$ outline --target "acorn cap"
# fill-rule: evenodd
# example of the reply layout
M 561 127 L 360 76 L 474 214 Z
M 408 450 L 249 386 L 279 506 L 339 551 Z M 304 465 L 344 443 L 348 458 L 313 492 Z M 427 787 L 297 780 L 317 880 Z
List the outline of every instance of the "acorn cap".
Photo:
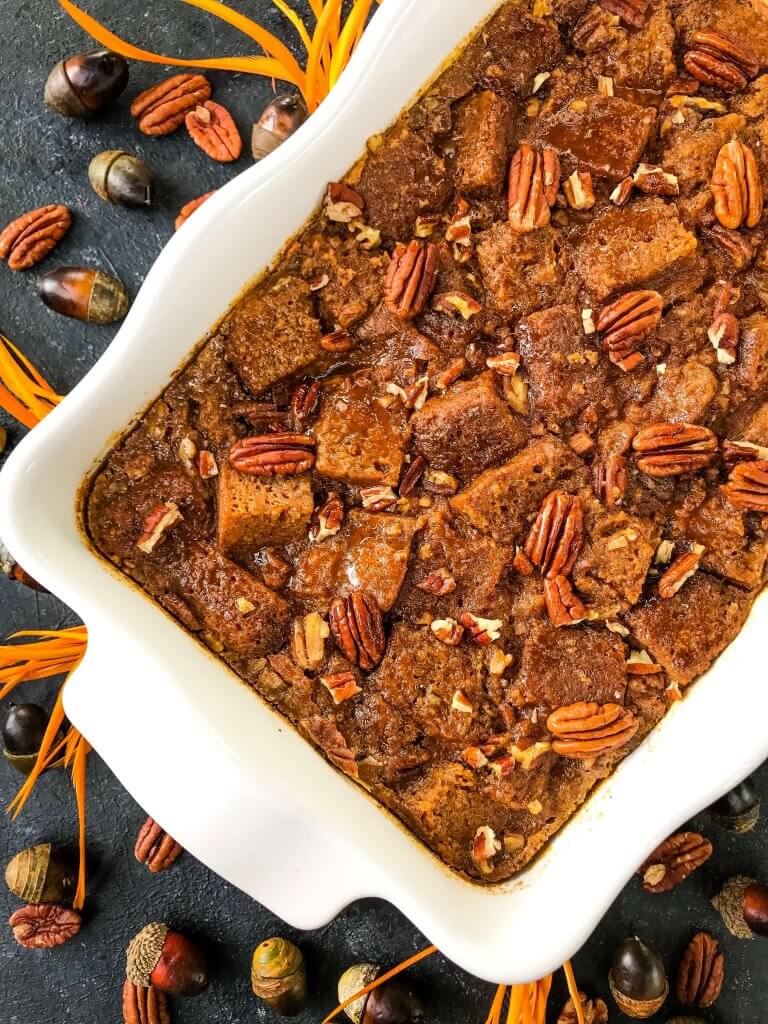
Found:
M 135 935 L 128 945 L 126 953 L 126 978 L 135 985 L 146 988 L 150 986 L 150 977 L 160 958 L 161 954 L 169 928 L 166 924 L 159 922 L 151 922 Z
M 380 967 L 370 963 L 354 964 L 344 972 L 339 980 L 338 987 L 338 994 L 339 1002 L 343 1003 L 352 996 L 374 982 L 380 973 Z M 357 999 L 345 1008 L 344 1012 L 353 1024 L 360 1024 L 363 1015 L 368 996 L 367 994 Z
M 645 1019 L 649 1018 L 659 1011 L 667 999 L 669 992 L 668 982 L 662 994 L 655 998 L 646 1000 L 639 1000 L 628 997 L 615 986 L 612 971 L 609 980 L 611 993 L 618 1008 L 626 1015 L 635 1019 Z
M 66 902 L 74 889 L 74 874 L 69 866 L 61 864 L 55 857 L 51 843 L 37 845 L 21 851 L 13 857 L 6 868 L 5 879 L 9 889 L 20 899 L 29 904 Z
M 3 749 L 3 755 L 7 762 L 16 770 L 27 776 L 31 773 L 36 764 L 38 758 L 38 754 L 23 754 L 19 755 L 10 753 L 7 749 Z
M 720 893 L 712 899 L 712 903 L 721 915 L 726 927 L 735 937 L 746 940 L 750 940 L 756 937 L 745 921 L 743 913 L 743 900 L 745 891 L 755 883 L 754 879 L 743 876 L 735 876 L 726 882 Z

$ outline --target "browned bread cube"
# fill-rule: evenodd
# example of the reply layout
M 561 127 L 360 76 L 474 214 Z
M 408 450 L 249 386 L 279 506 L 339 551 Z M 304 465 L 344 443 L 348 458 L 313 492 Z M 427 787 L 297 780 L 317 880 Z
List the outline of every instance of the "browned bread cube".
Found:
M 370 377 L 362 375 L 348 378 L 324 393 L 320 415 L 315 428 L 317 451 L 315 470 L 320 476 L 357 486 L 385 485 L 396 486 L 400 478 L 407 435 L 402 403 L 377 401 L 381 398 L 391 399 L 382 388 L 377 388 Z
M 575 306 L 559 305 L 532 314 L 520 322 L 517 329 L 518 346 L 522 359 L 522 371 L 529 384 L 529 398 L 532 415 L 562 425 L 562 421 L 589 408 L 597 411 L 612 404 L 613 396 L 609 381 L 611 370 L 595 336 L 585 336 L 581 315 Z
M 475 94 L 459 106 L 456 116 L 455 129 L 456 145 L 455 170 L 457 190 L 466 195 L 498 194 L 503 189 L 507 174 L 509 161 L 509 140 L 511 125 L 511 113 L 509 105 L 503 98 L 487 90 Z
M 194 612 L 204 629 L 227 650 L 243 655 L 260 656 L 277 651 L 285 641 L 291 617 L 289 604 L 209 543 L 196 542 L 188 546 L 185 558 L 167 567 L 168 582 L 172 592 L 178 593 Z
M 547 227 L 528 234 L 520 234 L 513 231 L 505 220 L 478 235 L 477 256 L 489 303 L 494 310 L 508 317 L 521 317 L 545 305 L 553 305 L 562 295 L 564 273 L 559 263 L 555 232 Z
M 529 97 L 535 75 L 551 69 L 560 61 L 563 50 L 557 26 L 549 19 L 530 16 L 517 4 L 503 6 L 468 49 L 469 57 L 480 64 L 475 73 L 489 88 L 505 96 L 525 100 Z
M 335 596 L 348 594 L 359 586 L 374 597 L 382 610 L 387 611 L 394 605 L 407 572 L 410 549 L 419 524 L 415 518 L 353 510 L 348 515 L 344 527 L 336 536 L 308 547 L 300 557 L 291 585 L 297 595 L 324 609 Z
M 365 201 L 365 221 L 381 230 L 388 240 L 407 242 L 413 237 L 417 217 L 424 212 L 440 210 L 450 196 L 450 186 L 444 162 L 423 139 L 401 126 L 388 136 L 382 146 L 370 155 L 356 189 Z
M 742 131 L 747 120 L 741 115 L 731 113 L 717 118 L 703 118 L 694 113 L 688 113 L 684 124 L 671 130 L 663 136 L 663 145 L 660 152 L 660 162 L 665 170 L 677 176 L 680 189 L 684 194 L 709 185 L 716 158 L 721 147 Z
M 740 631 L 750 610 L 752 597 L 740 589 L 722 582 L 700 570 L 676 595 L 669 599 L 656 597 L 624 614 L 622 618 L 636 639 L 648 652 L 656 663 L 662 665 L 672 682 L 685 685 L 704 672 Z
M 623 605 L 635 603 L 639 600 L 661 536 L 660 528 L 649 519 L 634 516 L 622 511 L 608 512 L 595 503 L 590 503 L 586 519 L 587 524 L 585 546 L 575 568 L 573 576 L 577 589 L 589 589 L 584 584 L 583 577 L 591 577 L 610 586 L 620 598 Z
M 323 281 L 327 275 L 328 281 L 316 291 L 321 320 L 329 331 L 340 328 L 348 329 L 374 310 L 381 299 L 384 277 L 389 261 L 388 254 L 380 251 L 366 252 L 354 238 L 342 239 L 317 233 L 306 240 L 304 246 L 305 255 L 301 263 L 302 275 L 309 281 Z
M 310 475 L 257 477 L 239 472 L 225 461 L 220 468 L 217 493 L 217 544 L 222 551 L 234 557 L 245 558 L 263 546 L 278 546 L 301 538 L 307 534 L 314 506 Z
M 322 336 L 320 325 L 314 315 L 310 289 L 307 283 L 296 277 L 284 275 L 268 290 L 258 287 L 241 301 L 226 323 L 228 356 L 241 379 L 256 396 L 284 377 L 301 373 L 322 362 L 323 352 L 319 344 Z
M 410 420 L 415 447 L 427 460 L 432 468 L 454 473 L 463 478 L 472 476 L 492 465 L 502 463 L 526 444 L 527 433 L 523 420 L 511 412 L 505 401 L 498 395 L 491 372 L 467 381 L 456 384 L 443 396 L 430 399 Z
M 654 108 L 642 107 L 621 98 L 593 94 L 572 100 L 554 114 L 545 117 L 534 128 L 535 137 L 543 144 L 552 148 L 561 156 L 565 174 L 578 167 L 595 175 L 618 181 L 630 175 L 635 169 L 649 140 L 656 116 Z
M 451 500 L 451 507 L 482 532 L 488 533 L 498 542 L 506 544 L 520 543 L 529 524 L 537 514 L 542 501 L 555 486 L 573 493 L 588 482 L 588 474 L 585 466 L 568 448 L 555 438 L 548 436 L 534 442 L 503 466 L 485 471 L 470 485 Z
M 524 701 L 554 709 L 583 701 L 601 703 L 617 703 L 623 706 L 627 682 L 625 666 L 625 646 L 620 639 L 602 626 L 577 629 L 557 629 L 545 623 L 532 623 L 523 647 L 520 668 L 515 684 L 521 692 Z
M 624 208 L 610 209 L 596 216 L 587 229 L 575 257 L 576 270 L 594 300 L 602 302 L 614 293 L 635 288 L 653 288 L 663 293 L 668 301 L 674 288 L 676 278 L 697 273 L 697 237 L 683 226 L 674 207 L 659 199 L 652 198 L 638 201 Z
M 702 567 L 731 582 L 747 589 L 752 589 L 761 585 L 768 558 L 768 539 L 764 529 L 750 523 L 749 528 L 743 514 L 731 508 L 722 498 L 720 493 L 716 492 L 685 516 L 680 518 L 676 535 L 688 542 L 703 545 L 705 549 L 701 562 Z
M 711 370 L 693 358 L 684 363 L 676 366 L 668 366 L 660 376 L 656 390 L 651 400 L 644 408 L 644 415 L 647 422 L 680 422 L 699 423 L 705 420 L 707 412 L 719 392 L 719 382 Z
M 737 380 L 751 392 L 762 392 L 768 384 L 768 316 L 763 313 L 755 313 L 741 323 L 741 338 L 739 355 L 737 365 Z
M 588 53 L 588 63 L 594 72 L 612 77 L 617 86 L 663 92 L 675 75 L 675 37 L 674 28 L 667 4 L 653 0 L 642 28 L 627 27 L 622 21 L 611 33 L 606 45 L 599 46 Z

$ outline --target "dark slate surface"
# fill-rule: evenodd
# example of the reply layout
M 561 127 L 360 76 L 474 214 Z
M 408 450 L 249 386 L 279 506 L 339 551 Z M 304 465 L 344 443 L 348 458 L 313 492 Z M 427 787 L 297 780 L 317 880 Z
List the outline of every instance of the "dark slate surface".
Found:
M 89 124 L 61 119 L 47 111 L 40 100 L 47 69 L 62 57 L 85 48 L 88 41 L 52 0 L 5 0 L 0 8 L 2 63 L 0 81 L 0 225 L 21 212 L 54 200 L 71 206 L 76 222 L 67 239 L 41 269 L 69 263 L 91 265 L 118 274 L 134 294 L 173 227 L 174 216 L 184 202 L 226 181 L 249 164 L 245 155 L 235 167 L 215 165 L 190 143 L 183 130 L 163 140 L 147 140 L 136 131 L 127 112 L 131 97 L 164 74 L 162 68 L 133 64 L 129 89 L 113 109 Z M 166 874 L 155 878 L 133 860 L 132 847 L 143 813 L 95 754 L 89 761 L 88 833 L 91 874 L 85 927 L 76 940 L 54 952 L 28 952 L 15 945 L 8 930 L 0 926 L 0 1020 L 5 1024 L 102 1024 L 119 1019 L 124 945 L 148 920 L 163 919 L 197 937 L 210 953 L 214 981 L 203 997 L 175 1005 L 173 1019 L 181 1024 L 224 1024 L 275 1019 L 249 992 L 249 958 L 254 945 L 269 935 L 286 931 L 279 921 L 186 855 Z M 728 963 L 726 991 L 716 1008 L 701 1016 L 719 1024 L 765 1024 L 768 986 L 764 945 L 731 940 L 707 901 L 722 880 L 734 873 L 767 875 L 764 822 L 751 837 L 730 837 L 705 818 L 696 821 L 716 843 L 714 859 L 671 896 L 650 897 L 633 880 L 574 964 L 583 987 L 607 997 L 607 972 L 616 942 L 634 932 L 659 944 L 671 972 L 686 942 L 698 928 L 708 928 L 723 941 Z M 388 965 L 423 947 L 425 939 L 392 907 L 372 899 L 353 906 L 323 930 L 298 937 L 309 963 L 311 1002 L 301 1021 L 316 1022 L 335 1004 L 335 982 L 342 969 L 355 960 L 372 959 Z M 113 327 L 89 327 L 52 315 L 35 295 L 36 271 L 15 275 L 0 266 L 0 329 L 21 345 L 62 393 L 71 388 L 102 353 L 115 333 Z M 246 52 L 235 32 L 174 1 L 90 0 L 88 8 L 138 44 L 183 55 Z M 72 792 L 62 772 L 46 775 L 18 822 L 0 821 L 0 861 L 29 844 L 51 840 L 74 844 L 76 833 Z M 157 200 L 151 211 L 127 211 L 106 206 L 87 187 L 86 168 L 92 154 L 119 146 L 141 155 L 157 172 Z M 436 957 L 411 972 L 428 1008 L 428 1020 L 445 1024 L 483 1024 L 493 990 Z M 26 591 L 3 580 L 0 584 L 1 631 L 71 624 L 72 616 L 55 598 Z M 267 101 L 270 84 L 251 78 L 214 73 L 215 98 L 231 108 L 244 134 Z M 278 31 L 288 31 L 267 0 L 242 0 L 234 5 Z M 0 801 L 6 805 L 19 779 L 4 762 L 0 766 Z M 30 684 L 26 697 L 52 703 L 52 684 Z M 0 914 L 9 915 L 18 904 L 7 891 L 0 900 Z M 768 771 L 758 774 L 764 795 L 768 797 Z M 562 986 L 558 980 L 553 1009 L 562 1003 Z M 10 426 L 11 445 L 21 437 L 20 427 Z M 657 1019 L 667 1020 L 676 1008 L 672 1003 Z M 596 852 L 609 859 L 611 849 Z

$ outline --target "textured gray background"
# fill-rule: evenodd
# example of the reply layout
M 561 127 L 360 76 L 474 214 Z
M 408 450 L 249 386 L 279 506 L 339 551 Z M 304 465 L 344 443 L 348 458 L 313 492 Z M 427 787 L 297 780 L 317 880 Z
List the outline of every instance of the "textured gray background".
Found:
M 64 264 L 92 265 L 116 273 L 134 293 L 173 228 L 174 217 L 184 202 L 225 182 L 249 164 L 247 154 L 235 165 L 216 165 L 191 143 L 184 130 L 155 141 L 139 135 L 127 111 L 132 97 L 164 74 L 164 68 L 133 64 L 128 91 L 111 110 L 88 124 L 62 119 L 43 107 L 42 92 L 48 68 L 65 55 L 87 48 L 88 40 L 52 0 L 1 0 L 0 19 L 0 227 L 22 211 L 50 202 L 65 202 L 75 213 L 74 227 L 58 250 L 38 270 L 14 275 L 0 264 L 0 330 L 17 342 L 63 394 L 73 386 L 108 346 L 115 328 L 87 326 L 51 314 L 37 299 L 34 282 L 40 271 Z M 133 860 L 132 847 L 143 813 L 95 754 L 90 757 L 88 777 L 89 896 L 84 927 L 77 939 L 53 952 L 22 950 L 0 923 L 0 1024 L 106 1024 L 118 1021 L 124 944 L 148 920 L 164 919 L 199 939 L 211 955 L 214 982 L 201 998 L 176 1003 L 173 1019 L 181 1024 L 218 1024 L 275 1019 L 249 992 L 249 958 L 254 945 L 269 935 L 286 931 L 279 921 L 186 855 L 172 871 L 155 878 Z M 714 859 L 671 896 L 650 897 L 633 880 L 574 964 L 583 987 L 607 997 L 607 972 L 614 947 L 625 934 L 636 933 L 658 944 L 671 972 L 691 934 L 703 926 L 722 939 L 727 957 L 727 988 L 716 1009 L 701 1015 L 718 1024 L 763 1024 L 768 1018 L 768 975 L 765 970 L 765 946 L 730 939 L 707 901 L 722 880 L 734 873 L 768 874 L 764 822 L 750 838 L 729 837 L 706 818 L 696 822 L 716 843 Z M 335 980 L 348 963 L 369 958 L 387 965 L 423 947 L 425 940 L 396 910 L 379 901 L 363 901 L 318 932 L 297 936 L 308 958 L 312 1000 L 301 1021 L 318 1022 L 335 1003 Z M 185 56 L 248 52 L 237 33 L 174 0 L 83 0 L 83 5 L 141 46 Z M 17 823 L 0 818 L 0 862 L 30 843 L 53 840 L 73 845 L 77 837 L 70 783 L 58 772 L 46 775 Z M 85 168 L 99 150 L 118 147 L 130 149 L 150 163 L 157 176 L 156 202 L 150 211 L 128 211 L 107 206 L 89 190 Z M 428 1008 L 428 1020 L 445 1024 L 483 1024 L 493 990 L 435 957 L 410 974 Z M 75 621 L 54 597 L 34 594 L 4 580 L 0 582 L 0 634 L 17 628 L 56 627 Z M 270 85 L 252 77 L 212 73 L 216 99 L 230 107 L 245 137 L 269 97 Z M 289 29 L 267 0 L 240 0 L 231 4 L 289 38 Z M 7 805 L 20 779 L 4 762 L 0 764 L 0 804 Z M 30 684 L 23 695 L 51 704 L 51 684 Z M 0 916 L 7 917 L 18 903 L 1 885 Z M 10 426 L 11 445 L 21 437 L 22 429 Z M 758 775 L 768 798 L 768 771 Z M 673 1002 L 657 1019 L 667 1020 L 675 1008 Z M 562 1004 L 560 980 L 552 1008 Z M 137 758 L 141 756 L 141 736 L 136 737 Z M 609 848 L 595 854 L 610 858 Z

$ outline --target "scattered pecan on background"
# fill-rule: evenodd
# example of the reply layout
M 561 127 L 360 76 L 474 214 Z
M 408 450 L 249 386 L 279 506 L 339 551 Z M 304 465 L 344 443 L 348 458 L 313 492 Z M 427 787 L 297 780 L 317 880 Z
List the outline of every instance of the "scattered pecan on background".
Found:
M 187 113 L 185 119 L 186 126 L 194 142 L 209 156 L 216 161 L 224 163 L 233 162 L 240 157 L 242 150 L 242 140 L 235 122 L 225 107 L 211 100 L 207 100 Z
M 67 942 L 79 932 L 81 925 L 81 916 L 77 911 L 57 904 L 48 903 L 23 906 L 10 917 L 9 921 L 15 940 L 21 945 L 27 948 L 53 948 Z
M 192 74 L 184 73 L 171 76 L 139 94 L 132 103 L 130 110 L 132 116 L 138 119 L 139 130 L 144 134 L 151 136 L 163 136 L 171 133 L 180 127 L 188 113 L 209 99 L 212 91 L 209 81 L 201 74 Z
M 584 1020 L 584 1024 L 608 1024 L 608 1009 L 604 1001 L 598 998 L 589 1000 L 583 993 L 579 992 Z M 577 1012 L 572 999 L 569 999 L 564 1006 L 558 1018 L 557 1024 L 578 1024 Z
M 146 865 L 151 872 L 158 873 L 170 868 L 183 851 L 182 847 L 155 822 L 152 818 L 148 817 L 138 834 L 134 852 L 137 861 Z
M 638 871 L 643 880 L 643 886 L 647 891 L 655 894 L 667 892 L 683 881 L 711 857 L 713 850 L 712 844 L 704 837 L 699 834 L 690 832 L 682 832 L 670 836 L 655 850 Z
M 683 1005 L 709 1008 L 716 1002 L 723 988 L 725 969 L 725 958 L 720 950 L 718 941 L 706 932 L 699 932 L 693 938 L 683 954 L 677 977 L 677 998 Z
M 124 1024 L 170 1024 L 170 1014 L 167 997 L 163 992 L 154 986 L 144 987 L 136 985 L 127 979 L 123 986 L 122 1002 L 123 1020 Z
M 350 596 L 337 598 L 332 602 L 329 613 L 329 623 L 332 635 L 339 649 L 349 662 L 365 670 L 373 669 L 383 658 L 386 642 L 382 614 L 375 599 L 361 590 L 355 590 Z
M 19 216 L 6 226 L 0 234 L 0 259 L 7 259 L 9 269 L 19 271 L 31 268 L 50 253 L 70 228 L 72 218 L 68 208 L 60 204 L 50 204 Z
M 214 189 L 190 201 L 182 207 L 175 221 L 175 229 L 178 230 L 200 206 L 218 191 Z

